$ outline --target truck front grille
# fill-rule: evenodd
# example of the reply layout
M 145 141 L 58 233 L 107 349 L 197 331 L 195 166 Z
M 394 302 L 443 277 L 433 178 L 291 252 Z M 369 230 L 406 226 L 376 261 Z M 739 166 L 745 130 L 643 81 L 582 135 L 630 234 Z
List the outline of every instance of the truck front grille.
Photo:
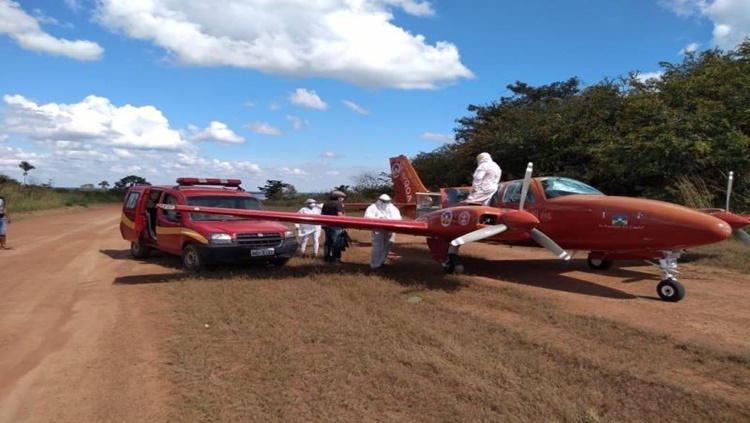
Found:
M 239 233 L 236 238 L 239 245 L 255 248 L 266 247 L 276 247 L 282 245 L 282 238 L 279 233 Z

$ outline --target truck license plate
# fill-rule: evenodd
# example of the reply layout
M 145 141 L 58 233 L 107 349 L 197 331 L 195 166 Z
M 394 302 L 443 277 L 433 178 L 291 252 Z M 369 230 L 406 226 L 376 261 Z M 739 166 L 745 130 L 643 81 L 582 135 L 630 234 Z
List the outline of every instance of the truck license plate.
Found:
M 262 249 L 257 249 L 251 250 L 251 256 L 254 257 L 265 256 L 274 255 L 275 251 L 274 248 L 264 248 Z

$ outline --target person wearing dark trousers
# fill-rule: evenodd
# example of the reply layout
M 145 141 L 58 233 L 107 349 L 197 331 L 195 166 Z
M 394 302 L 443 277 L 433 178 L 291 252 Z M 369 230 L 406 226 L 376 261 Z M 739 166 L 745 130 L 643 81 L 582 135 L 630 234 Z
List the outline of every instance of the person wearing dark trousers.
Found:
M 337 264 L 341 263 L 341 256 L 342 240 L 344 228 L 336 226 L 324 226 L 323 228 L 326 235 L 324 246 L 324 262 Z M 344 200 L 346 196 L 342 191 L 333 191 L 330 196 L 330 200 L 323 204 L 321 215 L 340 216 L 344 216 Z

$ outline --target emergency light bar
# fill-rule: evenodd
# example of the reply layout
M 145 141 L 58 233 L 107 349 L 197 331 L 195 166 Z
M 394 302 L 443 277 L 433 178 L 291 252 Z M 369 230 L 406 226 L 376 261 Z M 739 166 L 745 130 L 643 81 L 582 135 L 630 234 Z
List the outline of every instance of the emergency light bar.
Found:
M 181 177 L 176 180 L 177 184 L 183 186 L 206 185 L 210 185 L 230 187 L 239 187 L 241 183 L 241 179 L 230 179 L 208 178 L 199 178 L 185 177 Z

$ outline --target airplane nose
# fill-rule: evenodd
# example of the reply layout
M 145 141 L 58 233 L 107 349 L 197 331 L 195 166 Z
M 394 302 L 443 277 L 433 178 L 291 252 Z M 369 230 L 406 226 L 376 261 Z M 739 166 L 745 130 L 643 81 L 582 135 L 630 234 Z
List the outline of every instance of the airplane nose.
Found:
M 539 220 L 531 213 L 521 210 L 516 210 L 506 213 L 503 217 L 503 223 L 508 226 L 512 230 L 529 231 L 534 228 L 539 224 Z
M 716 238 L 716 242 L 722 241 L 727 239 L 731 236 L 732 232 L 732 227 L 727 223 L 722 221 L 714 226 L 713 234 Z

